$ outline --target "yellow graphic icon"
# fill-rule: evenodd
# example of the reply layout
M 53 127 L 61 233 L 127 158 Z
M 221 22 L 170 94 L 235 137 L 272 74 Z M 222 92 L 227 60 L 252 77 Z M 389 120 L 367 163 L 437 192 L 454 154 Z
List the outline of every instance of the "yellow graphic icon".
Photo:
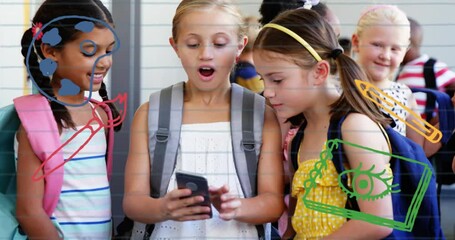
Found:
M 372 84 L 368 82 L 356 79 L 355 82 L 358 89 L 364 97 L 368 99 L 394 117 L 405 123 L 406 125 L 414 130 L 423 136 L 429 141 L 433 143 L 436 143 L 440 141 L 442 137 L 441 131 L 426 121 L 421 118 L 418 114 L 390 96 L 377 87 Z M 395 103 L 397 104 L 410 114 L 412 114 L 415 118 L 410 123 L 396 114 L 392 109 Z

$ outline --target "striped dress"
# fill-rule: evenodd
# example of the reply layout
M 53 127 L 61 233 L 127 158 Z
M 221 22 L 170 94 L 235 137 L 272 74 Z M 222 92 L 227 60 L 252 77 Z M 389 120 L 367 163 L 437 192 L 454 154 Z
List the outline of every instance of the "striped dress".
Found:
M 88 144 L 77 153 L 70 161 L 63 165 L 64 169 L 64 177 L 59 201 L 51 218 L 54 223 L 57 222 L 65 239 L 111 239 L 112 222 L 110 186 L 107 178 L 106 161 L 105 157 L 107 146 L 104 128 L 103 128 L 95 134 L 94 134 Z M 81 147 L 80 146 L 92 135 L 91 129 L 86 129 L 80 133 L 67 145 L 63 149 L 63 155 L 65 160 Z M 65 142 L 84 126 L 77 126 L 76 130 L 71 128 L 63 128 L 60 137 L 61 143 Z M 99 125 L 91 125 L 95 130 Z M 17 151 L 17 140 L 16 142 L 16 153 Z

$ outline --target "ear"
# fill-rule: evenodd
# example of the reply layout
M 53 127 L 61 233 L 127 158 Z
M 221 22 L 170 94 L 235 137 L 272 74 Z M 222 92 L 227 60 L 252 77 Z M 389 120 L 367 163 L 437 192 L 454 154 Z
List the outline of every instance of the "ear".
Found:
M 238 46 L 237 58 L 238 57 L 239 57 L 243 50 L 247 44 L 248 42 L 248 38 L 247 36 L 243 36 L 240 40 Z
M 330 73 L 330 65 L 328 61 L 324 60 L 318 62 L 313 69 L 314 79 L 315 79 L 313 83 L 314 86 L 320 86 L 324 84 L 325 84 L 326 80 L 327 80 Z
M 179 58 L 180 58 L 178 50 L 177 44 L 171 36 L 169 39 L 169 42 L 172 47 L 176 53 Z
M 46 44 L 42 43 L 40 46 L 42 52 L 45 58 L 48 58 L 54 61 L 57 61 L 57 57 L 58 51 L 57 49 L 53 47 L 48 44 Z
M 354 52 L 358 53 L 359 51 L 359 38 L 357 34 L 353 34 L 351 39 L 352 45 L 352 52 Z

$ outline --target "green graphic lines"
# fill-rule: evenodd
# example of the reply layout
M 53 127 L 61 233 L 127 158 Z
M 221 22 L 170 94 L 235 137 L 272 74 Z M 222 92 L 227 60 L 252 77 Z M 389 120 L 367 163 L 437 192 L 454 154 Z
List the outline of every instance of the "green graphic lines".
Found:
M 324 149 L 320 154 L 320 160 L 316 163 L 314 168 L 310 171 L 308 179 L 304 182 L 305 192 L 302 199 L 306 207 L 313 210 L 325 213 L 368 222 L 374 224 L 389 227 L 400 230 L 411 232 L 420 206 L 425 193 L 429 185 L 432 174 L 431 168 L 427 164 L 411 159 L 366 147 L 338 139 L 327 140 L 325 151 Z M 328 167 L 327 162 L 333 158 L 332 151 L 340 146 L 340 144 L 346 144 L 350 146 L 381 154 L 386 155 L 401 161 L 407 161 L 416 164 L 422 165 L 424 169 L 417 188 L 411 202 L 404 221 L 402 222 L 357 211 L 329 205 L 307 199 L 308 194 L 310 194 L 311 190 L 317 186 L 316 179 L 322 177 L 322 171 Z M 338 179 L 339 185 L 343 191 L 347 193 L 349 198 L 355 197 L 359 199 L 370 200 L 381 198 L 390 193 L 400 193 L 398 184 L 390 185 L 387 182 L 393 178 L 384 178 L 380 176 L 386 172 L 372 173 L 374 166 L 367 170 L 361 170 L 361 164 L 356 169 L 346 170 L 339 174 Z M 344 174 L 354 174 L 352 183 L 355 182 L 355 178 L 363 174 L 367 175 L 370 180 L 373 177 L 377 178 L 384 182 L 387 186 L 387 190 L 382 193 L 375 196 L 370 196 L 371 190 L 366 194 L 361 194 L 345 187 L 341 182 L 341 176 Z M 365 180 L 359 180 L 359 188 L 366 189 L 370 184 Z

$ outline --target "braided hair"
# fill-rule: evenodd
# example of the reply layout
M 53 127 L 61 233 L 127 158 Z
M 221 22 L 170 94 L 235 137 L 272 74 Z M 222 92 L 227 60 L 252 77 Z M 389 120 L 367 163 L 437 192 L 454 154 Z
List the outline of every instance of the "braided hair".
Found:
M 74 40 L 81 32 L 73 27 L 81 20 L 73 18 L 64 18 L 57 21 L 52 20 L 62 16 L 83 16 L 101 20 L 113 25 L 113 19 L 108 9 L 104 6 L 102 2 L 98 0 L 80 0 L 76 1 L 56 0 L 46 0 L 38 9 L 33 19 L 33 24 L 40 23 L 44 25 L 52 21 L 54 21 L 41 31 L 43 34 L 52 29 L 57 28 L 61 37 L 61 41 L 53 47 L 58 48 L 62 48 L 65 44 Z M 43 75 L 39 68 L 39 60 L 45 58 L 41 50 L 42 40 L 35 40 L 33 44 L 33 48 L 28 57 L 29 77 L 34 79 L 37 86 L 44 92 L 52 98 L 56 98 L 51 85 L 51 78 Z M 75 128 L 75 124 L 65 106 L 55 101 L 50 101 L 50 105 L 59 128 Z M 21 41 L 21 52 L 24 57 L 24 64 L 26 64 L 28 51 L 33 40 L 33 32 L 31 27 L 24 32 Z M 107 93 L 105 84 L 102 83 L 99 94 L 105 102 L 109 99 Z M 119 112 L 113 104 L 108 103 L 114 119 L 119 116 Z M 94 22 L 95 26 L 102 28 L 106 27 L 98 22 Z M 114 130 L 118 131 L 121 127 L 121 123 Z

